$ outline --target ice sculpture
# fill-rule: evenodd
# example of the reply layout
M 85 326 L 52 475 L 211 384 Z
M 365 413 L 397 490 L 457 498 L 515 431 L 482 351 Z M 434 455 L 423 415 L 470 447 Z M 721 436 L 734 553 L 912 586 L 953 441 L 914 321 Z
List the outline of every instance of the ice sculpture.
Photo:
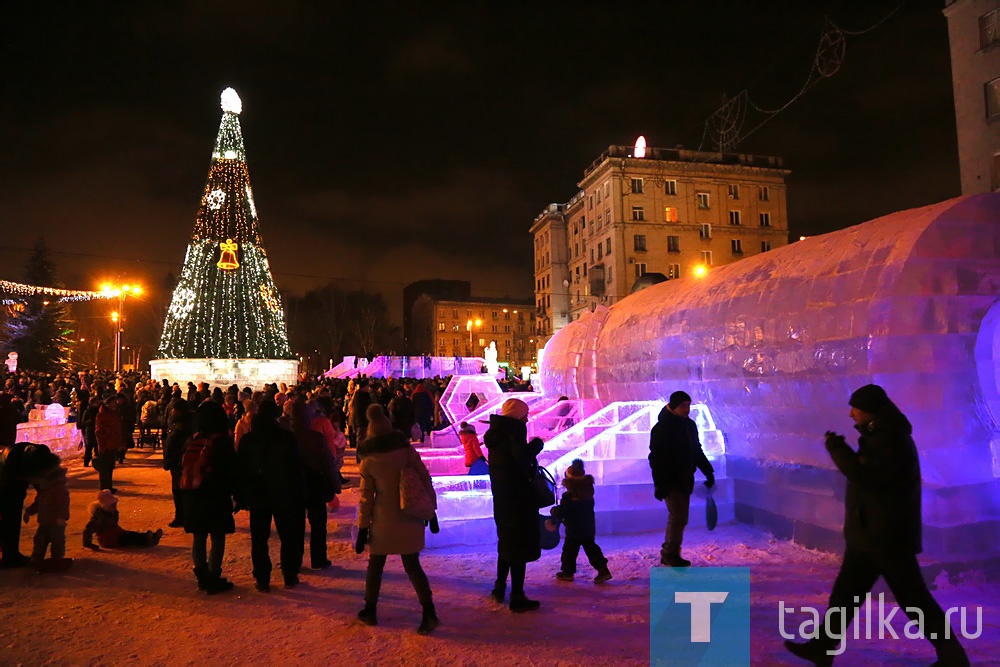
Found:
M 478 406 L 483 403 L 495 399 L 504 393 L 495 377 L 485 374 L 468 376 L 456 376 L 452 378 L 442 395 L 440 400 L 441 406 L 451 424 L 458 424 Z
M 347 378 L 363 375 L 376 378 L 401 377 L 420 379 L 453 375 L 471 375 L 479 373 L 485 360 L 481 357 L 442 357 L 420 356 L 379 356 L 370 361 L 353 356 L 345 356 L 342 362 L 325 373 L 324 378 Z
M 911 420 L 924 469 L 924 552 L 941 557 L 1000 553 L 1000 283 L 1000 194 L 983 194 L 902 212 L 717 267 L 701 277 L 652 285 L 608 308 L 600 307 L 559 331 L 546 346 L 541 376 L 543 394 L 598 399 L 604 406 L 623 401 L 664 401 L 673 390 L 683 389 L 708 406 L 725 438 L 727 475 L 732 478 L 736 515 L 742 520 L 766 525 L 779 534 L 812 546 L 837 549 L 843 513 L 843 480 L 833 467 L 821 442 L 827 428 L 853 435 L 846 402 L 851 390 L 870 382 L 880 383 Z

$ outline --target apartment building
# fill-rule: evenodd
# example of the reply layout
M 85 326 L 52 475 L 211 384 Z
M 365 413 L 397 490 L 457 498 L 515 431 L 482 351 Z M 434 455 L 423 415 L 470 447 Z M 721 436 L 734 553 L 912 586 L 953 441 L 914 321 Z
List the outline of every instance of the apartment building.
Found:
M 495 341 L 498 352 L 498 362 L 508 363 L 513 372 L 519 373 L 522 366 L 534 366 L 536 362 L 537 338 L 535 331 L 535 309 L 531 301 L 506 298 L 497 299 L 478 297 L 460 300 L 438 298 L 429 294 L 423 294 L 415 300 L 412 309 L 412 346 L 415 354 L 434 356 L 483 356 L 483 350 Z
M 633 146 L 611 146 L 586 169 L 577 194 L 565 204 L 550 204 L 535 220 L 531 228 L 534 242 L 537 327 L 542 345 L 554 333 L 598 303 L 612 304 L 631 293 L 637 279 L 655 273 L 672 280 L 691 279 L 715 267 L 787 244 L 788 233 L 785 179 L 790 172 L 782 167 L 782 158 L 676 149 L 647 148 L 643 157 L 637 157 Z
M 1000 0 L 948 0 L 944 12 L 948 22 L 962 195 L 967 195 L 994 191 L 1000 188 L 1000 30 Z

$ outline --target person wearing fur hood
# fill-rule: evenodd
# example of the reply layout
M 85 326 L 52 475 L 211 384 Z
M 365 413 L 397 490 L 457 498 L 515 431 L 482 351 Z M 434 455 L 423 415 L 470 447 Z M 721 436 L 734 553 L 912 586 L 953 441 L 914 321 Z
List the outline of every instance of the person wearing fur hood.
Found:
M 83 532 L 83 546 L 93 550 L 100 550 L 100 548 L 141 547 L 154 546 L 158 544 L 163 533 L 162 529 L 143 533 L 122 529 L 119 525 L 119 512 L 117 508 L 118 498 L 108 489 L 103 489 L 97 495 L 97 500 L 89 505 L 90 518 Z M 99 546 L 92 541 L 96 534 Z
M 561 560 L 561 571 L 557 573 L 556 578 L 562 581 L 573 581 L 575 575 L 577 558 L 582 545 L 589 562 L 598 572 L 593 582 L 600 583 L 610 580 L 612 576 L 607 566 L 608 562 L 596 540 L 596 527 L 594 503 L 595 483 L 593 476 L 586 473 L 583 460 L 575 459 L 566 471 L 562 484 L 565 489 L 559 504 L 551 510 L 551 515 L 556 521 L 565 524 L 565 539 L 563 545 Z

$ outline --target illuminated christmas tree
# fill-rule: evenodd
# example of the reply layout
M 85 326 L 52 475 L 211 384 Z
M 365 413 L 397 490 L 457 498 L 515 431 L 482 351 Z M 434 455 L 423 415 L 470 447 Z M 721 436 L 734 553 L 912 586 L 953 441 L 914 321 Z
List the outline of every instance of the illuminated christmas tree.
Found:
M 292 359 L 281 302 L 272 277 L 258 227 L 258 218 L 251 188 L 239 118 L 242 102 L 234 89 L 228 87 L 222 94 L 223 114 L 202 199 L 180 277 L 167 312 L 158 352 L 160 359 L 249 359 Z

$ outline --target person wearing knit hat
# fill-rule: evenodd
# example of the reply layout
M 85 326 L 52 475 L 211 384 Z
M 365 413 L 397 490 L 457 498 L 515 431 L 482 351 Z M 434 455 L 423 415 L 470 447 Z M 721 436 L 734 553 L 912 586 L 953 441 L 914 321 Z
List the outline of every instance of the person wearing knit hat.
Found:
M 559 504 L 549 512 L 555 521 L 563 523 L 566 529 L 561 558 L 561 570 L 555 575 L 559 581 L 573 581 L 575 577 L 577 557 L 582 546 L 590 564 L 598 572 L 593 583 L 603 583 L 613 578 L 608 568 L 608 562 L 596 540 L 596 525 L 594 503 L 595 485 L 594 478 L 585 471 L 584 462 L 580 459 L 574 459 L 566 471 L 562 484 L 566 490 L 562 495 Z
M 107 488 L 98 493 L 97 500 L 90 505 L 90 518 L 83 532 L 83 546 L 90 549 L 97 551 L 101 548 L 144 547 L 154 546 L 158 544 L 163 534 L 163 529 L 141 532 L 125 530 L 119 526 L 118 498 Z M 94 544 L 93 538 L 96 534 L 99 544 Z
M 537 469 L 537 457 L 545 444 L 538 438 L 527 439 L 528 405 L 520 399 L 510 398 L 503 403 L 500 414 L 490 414 L 490 425 L 483 438 L 489 453 L 489 471 L 493 501 L 494 520 L 497 527 L 497 575 L 491 595 L 494 600 L 501 603 L 505 600 L 508 574 L 511 582 L 509 608 L 511 612 L 520 613 L 539 609 L 540 603 L 527 597 L 524 591 L 526 564 L 538 560 L 541 554 L 538 511 L 531 485 L 531 472 Z
M 670 396 L 668 404 L 662 409 L 650 435 L 650 453 L 648 458 L 654 485 L 654 498 L 666 503 L 668 515 L 664 541 L 661 547 L 661 564 L 673 567 L 690 567 L 690 561 L 681 557 L 680 553 L 684 530 L 688 520 L 691 495 L 694 489 L 694 475 L 696 468 L 704 474 L 706 487 L 711 488 L 715 483 L 713 467 L 705 455 L 699 440 L 697 426 L 690 418 L 691 397 L 685 391 L 675 391 Z
M 916 555 L 922 551 L 921 480 L 918 454 L 909 421 L 879 385 L 869 384 L 858 388 L 849 398 L 850 415 L 860 436 L 857 451 L 848 445 L 844 436 L 832 431 L 826 431 L 825 445 L 836 467 L 846 477 L 844 535 L 846 548 L 829 600 L 829 610 L 840 610 L 844 615 L 834 628 L 830 628 L 830 614 L 816 637 L 801 643 L 786 641 L 785 648 L 793 654 L 817 665 L 832 665 L 833 656 L 843 651 L 842 639 L 854 617 L 845 610 L 854 610 L 857 599 L 864 599 L 879 578 L 884 578 L 898 605 L 913 619 L 921 617 L 921 634 L 930 640 L 937 653 L 937 665 L 969 666 L 969 660 L 941 608 L 927 588 Z

